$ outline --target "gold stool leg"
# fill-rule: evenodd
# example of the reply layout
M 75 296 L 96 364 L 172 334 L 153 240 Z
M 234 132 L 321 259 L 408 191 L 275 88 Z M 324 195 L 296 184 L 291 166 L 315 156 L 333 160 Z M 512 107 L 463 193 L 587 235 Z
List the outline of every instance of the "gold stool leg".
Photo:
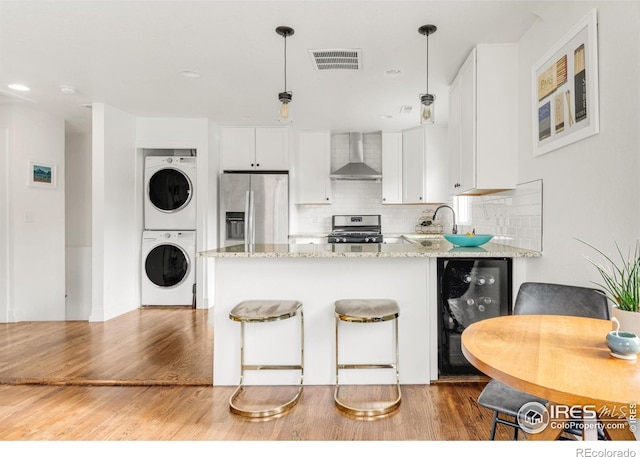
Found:
M 335 319 L 335 341 L 336 355 L 334 401 L 337 408 L 342 412 L 351 417 L 363 417 L 367 418 L 383 416 L 391 413 L 399 408 L 401 401 L 401 391 L 399 377 L 399 367 L 398 363 L 399 357 L 398 332 L 398 320 L 396 317 L 393 328 L 395 351 L 395 360 L 393 364 L 340 364 L 338 357 L 339 339 L 338 332 L 339 318 L 336 314 Z M 394 369 L 396 382 L 395 381 L 396 395 L 393 400 L 380 407 L 364 408 L 360 408 L 349 405 L 340 398 L 340 393 L 339 372 L 342 369 Z
M 300 399 L 303 389 L 304 367 L 304 322 L 303 311 L 300 309 L 300 332 L 301 344 L 300 365 L 246 365 L 244 361 L 244 351 L 245 343 L 244 339 L 245 331 L 245 322 L 241 322 L 241 336 L 240 357 L 241 371 L 239 384 L 232 394 L 229 400 L 229 405 L 231 412 L 244 417 L 255 418 L 265 418 L 283 415 L 294 407 Z M 300 370 L 300 378 L 296 394 L 289 400 L 282 404 L 272 408 L 260 410 L 254 410 L 242 408 L 238 406 L 236 400 L 245 388 L 243 384 L 245 370 Z

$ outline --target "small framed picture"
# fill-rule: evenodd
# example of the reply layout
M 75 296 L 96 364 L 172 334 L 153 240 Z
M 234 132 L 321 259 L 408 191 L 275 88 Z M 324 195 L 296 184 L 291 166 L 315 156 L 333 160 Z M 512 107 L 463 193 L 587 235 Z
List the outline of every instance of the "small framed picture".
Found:
M 32 187 L 51 188 L 55 188 L 57 185 L 57 169 L 56 164 L 38 161 L 30 161 L 28 167 L 28 185 Z

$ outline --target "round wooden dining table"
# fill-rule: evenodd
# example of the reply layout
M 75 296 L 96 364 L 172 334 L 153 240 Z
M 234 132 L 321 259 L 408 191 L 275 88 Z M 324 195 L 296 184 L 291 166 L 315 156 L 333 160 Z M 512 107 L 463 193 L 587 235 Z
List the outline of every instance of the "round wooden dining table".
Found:
M 471 364 L 490 377 L 514 388 L 548 400 L 553 420 L 562 420 L 562 412 L 566 412 L 567 407 L 584 407 L 585 424 L 589 423 L 586 416 L 592 416 L 591 428 L 598 423 L 609 439 L 634 440 L 636 406 L 640 401 L 640 361 L 619 359 L 611 356 L 605 339 L 612 326 L 610 321 L 580 317 L 547 315 L 510 315 L 483 320 L 472 324 L 462 333 L 462 351 Z M 556 439 L 563 431 L 561 426 L 547 427 L 543 430 L 529 435 L 529 439 L 538 440 Z

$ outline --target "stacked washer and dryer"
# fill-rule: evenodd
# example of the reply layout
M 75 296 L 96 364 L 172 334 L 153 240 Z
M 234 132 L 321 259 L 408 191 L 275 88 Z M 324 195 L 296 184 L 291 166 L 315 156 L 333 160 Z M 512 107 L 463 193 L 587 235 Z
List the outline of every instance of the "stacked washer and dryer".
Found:
M 142 238 L 141 275 L 141 306 L 182 306 L 195 304 L 196 211 L 195 185 L 196 181 L 196 156 L 146 156 L 145 160 L 144 175 L 144 229 Z

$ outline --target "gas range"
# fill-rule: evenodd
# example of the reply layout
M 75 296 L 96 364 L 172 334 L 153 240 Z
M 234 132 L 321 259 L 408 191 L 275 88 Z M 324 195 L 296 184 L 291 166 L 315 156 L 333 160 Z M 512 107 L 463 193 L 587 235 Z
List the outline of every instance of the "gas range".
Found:
M 328 243 L 383 243 L 383 238 L 381 231 L 381 215 L 334 215 L 332 218 L 332 231 L 328 237 Z

